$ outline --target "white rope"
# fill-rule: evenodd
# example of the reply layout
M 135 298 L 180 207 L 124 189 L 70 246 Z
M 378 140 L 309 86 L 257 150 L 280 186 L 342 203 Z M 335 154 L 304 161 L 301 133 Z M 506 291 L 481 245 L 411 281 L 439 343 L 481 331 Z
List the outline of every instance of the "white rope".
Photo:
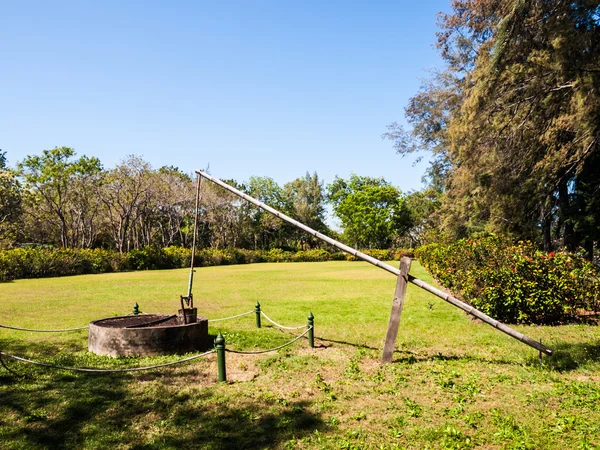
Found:
M 292 344 L 307 334 L 314 327 L 310 327 L 303 333 L 291 341 L 287 343 L 277 347 L 266 350 L 254 351 L 239 351 L 231 350 L 226 348 L 226 351 L 231 353 L 242 354 L 259 354 L 271 352 L 275 351 L 290 345 Z
M 5 325 L 0 324 L 0 328 L 10 329 L 12 330 L 32 332 L 49 333 L 67 332 L 81 330 L 90 328 L 87 325 L 82 327 L 73 328 L 65 329 L 50 329 L 46 330 L 42 329 L 33 329 L 16 327 Z M 123 317 L 135 316 L 135 313 L 130 313 Z M 140 312 L 139 311 L 138 315 L 149 315 L 148 313 Z
M 285 329 L 292 330 L 296 330 L 307 327 L 307 325 L 304 325 L 296 327 L 288 327 L 281 325 L 277 323 L 271 319 L 262 311 L 261 310 L 261 314 L 270 322 L 274 325 L 280 328 Z
M 207 321 L 209 322 L 214 322 L 228 320 L 240 317 L 254 313 L 256 312 L 254 311 L 250 311 L 245 313 L 244 313 L 229 317 L 216 319 L 211 319 Z
M 14 327 L 0 324 L 0 328 L 10 329 L 19 331 L 40 332 L 44 333 L 61 332 L 66 332 L 87 329 L 88 327 L 89 326 L 74 328 L 67 329 L 47 330 L 33 329 Z
M 88 326 L 74 328 L 49 330 L 23 328 L 4 325 L 0 324 L 0 328 L 2 328 L 20 331 L 35 332 L 46 333 L 50 333 L 67 332 L 88 329 Z M 290 330 L 296 330 L 301 329 L 306 327 L 308 325 L 304 325 L 296 327 L 287 327 L 277 323 L 271 319 L 261 310 L 261 314 L 270 322 L 274 325 L 280 328 Z M 208 322 L 215 322 L 229 320 L 255 313 L 255 310 L 229 317 L 208 320 Z M 148 315 L 148 313 L 141 312 L 137 315 Z M 135 314 L 129 313 L 124 317 L 132 316 Z
M 4 356 L 16 360 L 39 366 L 62 370 L 81 372 L 106 373 L 117 373 L 137 371 L 147 370 L 169 366 L 191 361 L 215 352 L 217 350 L 211 350 L 207 352 L 189 357 L 176 361 L 150 366 L 121 369 L 102 369 L 84 368 L 68 367 L 44 363 L 28 359 L 13 355 L 0 351 L 0 356 Z

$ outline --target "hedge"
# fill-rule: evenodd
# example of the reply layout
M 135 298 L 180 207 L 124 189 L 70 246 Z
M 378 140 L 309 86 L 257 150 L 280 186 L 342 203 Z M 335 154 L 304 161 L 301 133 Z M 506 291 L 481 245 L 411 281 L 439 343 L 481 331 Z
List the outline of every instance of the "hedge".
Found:
M 416 249 L 415 255 L 426 269 L 445 287 L 481 311 L 503 322 L 544 324 L 564 322 L 576 318 L 582 318 L 584 313 L 591 311 L 597 312 L 599 308 L 600 280 L 598 268 L 579 255 L 565 252 L 547 253 L 537 250 L 531 242 L 512 243 L 496 236 L 475 240 L 464 239 L 450 245 L 430 244 Z
M 0 283 L 16 279 L 27 278 L 55 277 L 73 275 L 142 270 L 169 269 L 190 267 L 192 250 L 180 247 L 171 247 L 156 249 L 147 247 L 124 253 L 100 249 L 23 248 L 0 251 Z M 332 252 L 322 249 L 315 249 L 295 252 L 273 249 L 266 251 L 228 248 L 223 250 L 213 249 L 204 249 L 196 251 L 194 261 L 195 267 L 268 262 L 310 262 L 340 260 L 357 260 L 353 256 L 338 252 Z M 364 252 L 379 259 L 393 260 L 405 255 L 412 255 L 412 249 L 400 249 L 396 250 L 372 250 Z

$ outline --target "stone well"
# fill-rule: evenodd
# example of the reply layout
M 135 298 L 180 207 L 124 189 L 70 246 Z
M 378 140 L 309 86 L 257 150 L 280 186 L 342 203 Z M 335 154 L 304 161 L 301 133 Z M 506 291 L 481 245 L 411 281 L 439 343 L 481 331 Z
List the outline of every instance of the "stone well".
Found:
M 208 320 L 203 317 L 197 317 L 195 321 L 184 325 L 181 318 L 175 315 L 143 314 L 145 315 L 125 316 L 106 318 L 89 323 L 88 346 L 89 351 L 103 356 L 152 356 L 172 354 L 180 354 L 205 350 L 210 346 L 208 335 Z

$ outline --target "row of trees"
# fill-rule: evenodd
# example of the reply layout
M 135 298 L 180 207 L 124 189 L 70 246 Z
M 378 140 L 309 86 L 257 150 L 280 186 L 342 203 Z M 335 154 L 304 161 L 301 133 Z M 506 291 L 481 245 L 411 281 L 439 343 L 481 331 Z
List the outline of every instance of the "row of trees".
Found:
M 161 247 L 172 245 L 190 246 L 193 233 L 196 184 L 191 176 L 174 167 L 153 168 L 140 157 L 130 156 L 113 168 L 105 169 L 97 157 L 77 156 L 72 148 L 61 147 L 43 151 L 41 155 L 28 156 L 13 169 L 7 168 L 5 154 L 0 151 L 0 244 L 4 247 L 35 244 L 82 248 L 113 248 L 122 252 L 146 246 Z M 393 245 L 409 246 L 420 242 L 423 214 L 419 209 L 421 192 L 406 195 L 383 179 L 352 175 L 349 180 L 338 178 L 326 188 L 316 173 L 307 174 L 281 186 L 269 177 L 251 177 L 248 182 L 226 181 L 244 192 L 323 233 L 336 234 L 326 226 L 326 208 L 329 201 L 344 230 L 338 238 L 360 248 L 387 248 Z M 200 246 L 216 248 L 233 247 L 255 249 L 285 248 L 296 249 L 321 246 L 316 239 L 209 182 L 203 182 L 201 188 L 198 235 Z
M 441 207 L 430 219 L 430 224 L 443 231 L 449 240 L 491 232 L 535 241 L 547 251 L 560 247 L 570 250 L 583 247 L 591 260 L 600 239 L 600 8 L 597 0 L 453 0 L 453 12 L 439 16 L 438 46 L 446 68 L 434 75 L 411 100 L 405 112 L 411 129 L 407 131 L 396 123 L 391 124 L 385 137 L 392 140 L 401 155 L 426 148 L 433 156 L 428 175 L 431 188 L 440 194 Z
M 2 239 L 4 246 L 19 243 L 43 244 L 85 248 L 98 247 L 113 247 L 121 251 L 152 244 L 169 244 L 189 241 L 187 233 L 180 223 L 189 211 L 188 184 L 189 178 L 174 168 L 162 168 L 157 171 L 152 170 L 149 164 L 137 157 L 129 157 L 113 169 L 104 170 L 98 158 L 82 156 L 75 159 L 75 152 L 69 148 L 63 147 L 43 151 L 42 155 L 29 156 L 19 163 L 15 170 L 8 170 L 5 165 L 0 171 L 12 183 L 5 188 L 11 195 L 3 195 L 1 208 L 12 212 L 2 224 Z M 7 198 L 13 199 L 10 204 L 6 203 Z

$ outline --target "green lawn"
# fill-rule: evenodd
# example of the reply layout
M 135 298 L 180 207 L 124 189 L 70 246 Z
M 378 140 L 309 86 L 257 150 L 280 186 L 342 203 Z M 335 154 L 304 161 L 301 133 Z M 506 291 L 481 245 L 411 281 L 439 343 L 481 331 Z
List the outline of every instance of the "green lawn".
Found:
M 307 348 L 306 338 L 278 352 L 260 355 L 227 354 L 228 383 L 218 383 L 215 355 L 180 366 L 153 371 L 105 375 L 75 373 L 36 367 L 4 358 L 7 368 L 0 367 L 0 448 L 348 448 L 498 448 L 533 449 L 600 448 L 600 332 L 597 326 L 571 325 L 555 327 L 514 326 L 518 330 L 545 343 L 557 352 L 540 366 L 537 352 L 482 323 L 473 322 L 462 312 L 412 285 L 408 289 L 393 364 L 379 365 L 395 284 L 395 277 L 363 262 L 344 262 L 265 264 L 200 268 L 195 274 L 194 297 L 200 314 L 212 319 L 250 311 L 258 300 L 267 316 L 286 326 L 305 325 L 309 311 L 315 315 L 316 349 Z M 188 270 L 170 270 L 17 281 L 0 285 L 0 324 L 33 328 L 66 328 L 84 325 L 92 320 L 129 313 L 135 301 L 144 312 L 174 313 L 187 289 Z M 0 351 L 60 365 L 113 368 L 153 364 L 177 360 L 179 356 L 111 359 L 87 354 L 87 332 L 41 334 L 0 329 Z M 209 334 L 225 333 L 228 348 L 244 350 L 275 347 L 292 339 L 293 335 L 266 325 L 256 330 L 253 314 L 235 320 L 211 324 Z M 433 281 L 415 261 L 410 273 L 429 282 Z

